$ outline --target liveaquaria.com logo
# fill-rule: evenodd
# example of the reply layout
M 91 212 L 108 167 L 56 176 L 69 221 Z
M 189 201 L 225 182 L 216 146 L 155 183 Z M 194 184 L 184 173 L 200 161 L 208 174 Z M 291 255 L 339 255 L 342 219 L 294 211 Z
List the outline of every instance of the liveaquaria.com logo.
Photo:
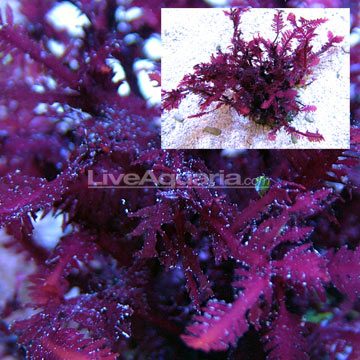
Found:
M 224 170 L 221 170 L 217 173 L 183 173 L 179 174 L 175 173 L 165 173 L 167 172 L 156 173 L 152 170 L 146 170 L 142 176 L 136 173 L 122 173 L 118 174 L 110 173 L 105 170 L 99 175 L 95 176 L 94 171 L 89 169 L 88 174 L 88 187 L 93 188 L 169 188 L 173 189 L 178 188 L 201 187 L 224 188 L 254 188 L 258 191 L 266 191 L 270 186 L 270 179 L 264 176 L 242 178 L 240 174 L 236 173 L 229 173 L 225 174 Z

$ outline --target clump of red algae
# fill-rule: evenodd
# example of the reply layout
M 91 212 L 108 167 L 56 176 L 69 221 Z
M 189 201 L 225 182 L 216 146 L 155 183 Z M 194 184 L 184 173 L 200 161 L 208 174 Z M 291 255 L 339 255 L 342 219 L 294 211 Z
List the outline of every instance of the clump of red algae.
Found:
M 202 63 L 194 66 L 194 73 L 185 75 L 179 84 L 177 89 L 162 92 L 162 110 L 169 110 L 177 108 L 183 99 L 190 94 L 200 95 L 200 113 L 194 114 L 190 118 L 198 117 L 227 105 L 235 109 L 238 114 L 245 116 L 257 123 L 269 126 L 272 130 L 268 136 L 270 140 L 275 140 L 277 131 L 283 128 L 290 134 L 296 138 L 305 137 L 310 141 L 323 141 L 324 137 L 320 133 L 302 132 L 290 125 L 293 119 L 301 112 L 316 111 L 316 106 L 302 104 L 298 98 L 298 91 L 300 87 L 305 87 L 312 82 L 306 82 L 320 60 L 320 56 L 344 38 L 340 36 L 334 36 L 332 32 L 328 31 L 328 40 L 318 52 L 313 52 L 311 42 L 317 35 L 314 31 L 328 19 L 323 18 L 308 20 L 301 17 L 298 21 L 293 13 L 288 13 L 287 22 L 291 29 L 286 29 L 286 24 L 283 18 L 283 10 L 277 10 L 274 16 L 272 27 L 274 34 L 274 40 L 266 39 L 258 35 L 248 42 L 243 39 L 243 32 L 240 27 L 241 15 L 249 9 L 234 9 L 223 12 L 232 20 L 234 29 L 232 43 L 227 53 L 219 49 L 216 54 L 212 54 L 210 63 Z M 206 111 L 213 103 L 217 104 L 213 110 Z

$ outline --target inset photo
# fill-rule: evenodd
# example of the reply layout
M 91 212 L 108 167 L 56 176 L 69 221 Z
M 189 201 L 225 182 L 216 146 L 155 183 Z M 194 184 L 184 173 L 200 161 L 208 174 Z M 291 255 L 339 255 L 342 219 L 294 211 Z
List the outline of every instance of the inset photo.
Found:
M 163 48 L 161 78 L 162 88 L 161 145 L 163 149 L 349 149 L 350 142 L 350 9 L 264 9 L 162 9 L 162 40 Z

